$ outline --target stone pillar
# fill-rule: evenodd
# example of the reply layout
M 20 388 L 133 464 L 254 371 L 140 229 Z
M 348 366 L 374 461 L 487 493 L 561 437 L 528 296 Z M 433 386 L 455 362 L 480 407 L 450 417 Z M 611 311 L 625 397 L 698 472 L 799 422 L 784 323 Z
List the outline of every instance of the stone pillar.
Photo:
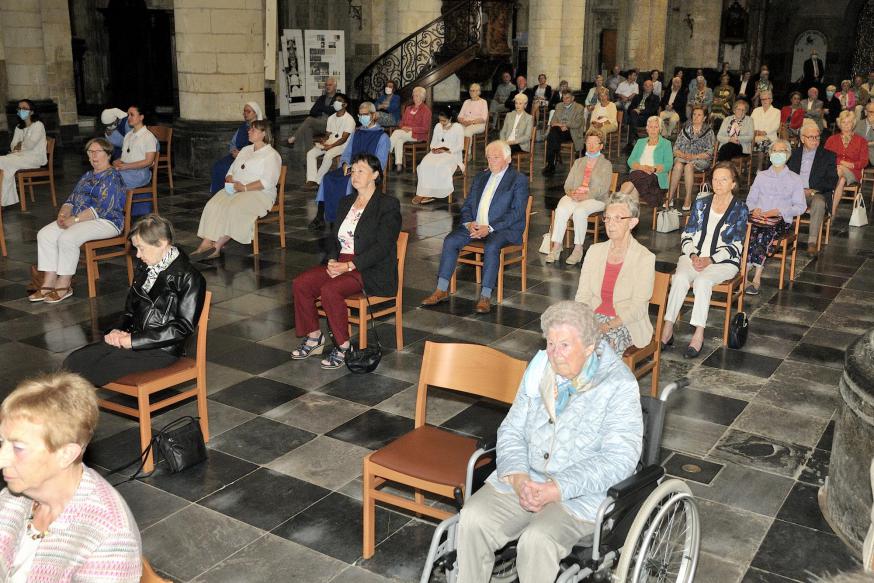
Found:
M 46 56 L 44 46 L 42 17 L 39 0 L 1 0 L 0 5 L 0 21 L 3 27 L 3 38 L 6 57 L 7 95 L 10 100 L 27 98 L 36 100 L 49 97 L 48 77 L 46 66 Z
M 554 88 L 558 86 L 561 64 L 562 52 L 564 45 L 562 17 L 565 0 L 540 0 L 529 4 L 528 55 L 527 72 L 529 86 L 537 85 L 537 76 L 542 73 L 546 74 L 549 82 Z M 582 36 L 581 29 L 574 34 Z
M 711 0 L 696 0 L 679 11 L 670 11 L 665 58 L 665 66 L 672 71 L 674 66 L 712 68 L 722 68 L 719 59 L 719 43 L 714 40 L 720 38 L 721 28 L 722 4 Z
M 624 47 L 620 45 L 619 54 L 624 56 L 619 59 L 624 69 L 633 67 L 641 70 L 660 69 L 664 68 L 667 19 L 669 8 L 669 0 L 647 0 L 639 2 L 632 2 L 630 6 L 625 1 L 620 9 L 620 18 L 619 37 L 624 40 Z M 715 47 L 718 34 L 717 28 L 717 34 L 712 41 Z
M 42 32 L 47 80 L 47 96 L 57 103 L 60 126 L 75 126 L 78 122 L 77 105 L 75 89 L 69 8 L 67 0 L 40 0 L 42 12 Z
M 561 20 L 561 48 L 559 76 L 552 85 L 556 88 L 559 80 L 567 80 L 571 89 L 576 90 L 582 87 L 582 76 L 583 56 L 586 4 L 586 0 L 563 0 L 563 8 Z
M 384 0 L 384 35 L 381 45 L 381 53 L 440 15 L 442 4 L 441 0 Z M 377 5 L 374 4 L 374 14 L 376 14 Z
M 841 400 L 838 411 L 829 465 L 829 474 L 824 485 L 819 492 L 819 503 L 824 516 L 835 533 L 857 553 L 861 553 L 863 542 L 871 523 L 872 489 L 869 469 L 874 452 L 874 356 L 874 329 L 864 334 L 846 350 L 843 375 L 839 383 Z
M 182 174 L 200 178 L 209 176 L 211 163 L 226 152 L 227 142 L 242 120 L 242 108 L 247 101 L 255 101 L 264 107 L 264 8 L 260 0 L 175 0 L 175 21 L 180 117 L 174 124 L 174 154 L 175 170 Z
M 7 102 L 7 80 L 5 54 L 5 50 L 3 36 L 3 30 L 2 21 L 0 21 L 0 104 Z M 0 114 L 0 132 L 8 131 L 8 124 L 5 116 Z M 2 16 L 2 12 L 0 12 L 0 16 Z

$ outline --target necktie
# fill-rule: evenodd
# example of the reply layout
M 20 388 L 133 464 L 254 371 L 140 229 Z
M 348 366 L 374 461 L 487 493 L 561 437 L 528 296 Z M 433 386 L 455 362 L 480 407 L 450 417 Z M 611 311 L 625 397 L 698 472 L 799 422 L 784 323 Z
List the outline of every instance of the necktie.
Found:
M 807 106 L 808 111 L 812 110 L 813 101 L 812 100 L 808 100 L 808 108 Z
M 488 225 L 488 215 L 489 207 L 498 183 L 496 179 L 496 175 L 492 174 L 485 188 L 478 207 L 478 211 L 476 219 L 476 223 L 479 225 Z
M 819 76 L 818 68 L 817 59 L 812 59 L 814 74 L 814 78 L 818 78 Z

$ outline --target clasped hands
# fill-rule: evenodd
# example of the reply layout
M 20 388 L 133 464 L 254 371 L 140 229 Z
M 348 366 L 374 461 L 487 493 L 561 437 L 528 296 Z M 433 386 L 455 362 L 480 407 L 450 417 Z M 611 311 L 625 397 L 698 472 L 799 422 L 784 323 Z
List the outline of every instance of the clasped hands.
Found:
M 117 348 L 126 349 L 131 349 L 131 334 L 117 329 L 114 329 L 104 336 L 104 342 Z
M 696 255 L 689 256 L 693 267 L 696 271 L 701 272 L 714 262 L 712 260 L 710 257 L 705 257 L 703 258 Z
M 585 186 L 578 187 L 569 194 L 569 197 L 576 202 L 580 202 L 587 199 L 589 194 L 589 187 Z
M 467 224 L 467 228 L 469 232 L 469 236 L 473 239 L 482 239 L 486 238 L 489 234 L 489 225 L 480 225 L 473 221 Z
M 515 474 L 507 477 L 507 479 L 512 486 L 519 499 L 520 506 L 525 510 L 531 512 L 538 512 L 544 508 L 547 504 L 560 501 L 561 494 L 556 484 L 550 481 L 543 483 L 534 481 L 526 474 Z
M 350 271 L 349 266 L 351 262 L 339 262 L 332 259 L 327 262 L 326 269 L 327 273 L 332 279 L 342 274 Z

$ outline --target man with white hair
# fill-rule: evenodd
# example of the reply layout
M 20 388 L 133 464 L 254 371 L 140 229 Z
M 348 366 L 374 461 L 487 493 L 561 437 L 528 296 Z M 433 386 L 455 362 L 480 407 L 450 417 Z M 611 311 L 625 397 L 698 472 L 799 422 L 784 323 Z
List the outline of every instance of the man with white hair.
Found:
M 511 155 L 510 145 L 500 140 L 490 143 L 485 150 L 489 168 L 475 176 L 461 212 L 461 223 L 444 240 L 438 272 L 437 289 L 422 302 L 422 306 L 432 306 L 448 299 L 450 278 L 455 270 L 459 253 L 464 246 L 475 240 L 485 241 L 480 296 L 475 308 L 477 313 L 486 314 L 491 310 L 491 295 L 497 280 L 501 248 L 508 245 L 521 244 L 526 222 L 526 211 L 529 194 L 527 177 L 510 167 Z

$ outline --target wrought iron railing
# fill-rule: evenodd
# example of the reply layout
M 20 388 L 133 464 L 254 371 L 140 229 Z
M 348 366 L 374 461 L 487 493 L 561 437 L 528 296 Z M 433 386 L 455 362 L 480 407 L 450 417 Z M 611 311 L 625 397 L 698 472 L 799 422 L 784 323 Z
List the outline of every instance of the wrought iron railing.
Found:
M 482 32 L 482 0 L 467 0 L 454 7 L 405 38 L 378 57 L 356 78 L 355 83 L 360 98 L 375 98 L 389 80 L 395 81 L 400 89 L 439 67 L 441 63 L 440 56 L 444 55 L 449 57 L 480 43 Z

